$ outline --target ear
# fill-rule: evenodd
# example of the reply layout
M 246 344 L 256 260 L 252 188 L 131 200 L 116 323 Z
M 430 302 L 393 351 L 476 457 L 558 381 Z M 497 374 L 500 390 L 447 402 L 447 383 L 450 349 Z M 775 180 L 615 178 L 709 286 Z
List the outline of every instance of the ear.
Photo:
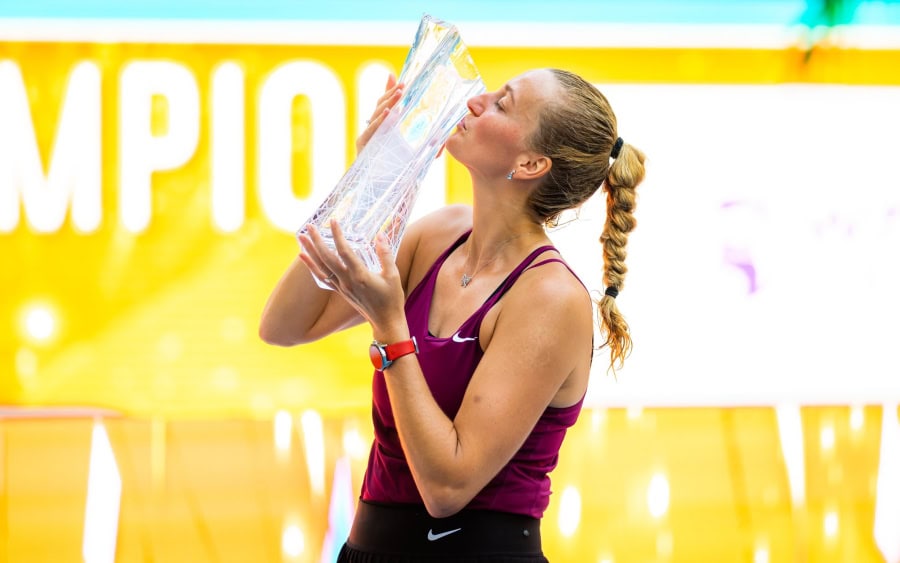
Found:
M 538 179 L 549 173 L 552 167 L 552 160 L 548 157 L 535 153 L 523 155 L 523 157 L 516 168 L 515 178 L 518 180 L 529 180 Z

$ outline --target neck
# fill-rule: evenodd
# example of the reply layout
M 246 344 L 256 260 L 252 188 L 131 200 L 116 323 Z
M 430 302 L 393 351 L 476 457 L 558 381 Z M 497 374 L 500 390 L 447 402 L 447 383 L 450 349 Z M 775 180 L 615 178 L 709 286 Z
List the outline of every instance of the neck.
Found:
M 527 198 L 531 191 L 504 179 L 499 183 L 486 185 L 484 180 L 473 175 L 473 222 L 472 233 L 469 238 L 470 256 L 477 258 L 482 254 L 491 254 L 493 249 L 514 237 L 533 243 L 535 237 L 546 238 L 543 226 L 532 217 L 527 208 Z
M 496 268 L 504 269 L 511 259 L 518 258 L 527 250 L 532 248 L 537 242 L 546 240 L 546 235 L 542 226 L 533 220 L 525 210 L 524 203 L 492 190 L 476 190 L 473 205 L 473 224 L 472 231 L 465 245 L 465 256 L 463 264 L 463 287 L 478 274 Z

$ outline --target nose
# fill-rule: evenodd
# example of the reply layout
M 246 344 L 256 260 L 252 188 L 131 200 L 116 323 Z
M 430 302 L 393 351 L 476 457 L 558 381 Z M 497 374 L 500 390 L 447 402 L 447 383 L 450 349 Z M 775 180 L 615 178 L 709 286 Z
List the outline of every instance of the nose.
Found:
M 485 101 L 486 93 L 484 93 L 473 97 L 468 100 L 467 105 L 468 109 L 472 114 L 477 116 L 484 111 L 484 109 L 486 106 Z

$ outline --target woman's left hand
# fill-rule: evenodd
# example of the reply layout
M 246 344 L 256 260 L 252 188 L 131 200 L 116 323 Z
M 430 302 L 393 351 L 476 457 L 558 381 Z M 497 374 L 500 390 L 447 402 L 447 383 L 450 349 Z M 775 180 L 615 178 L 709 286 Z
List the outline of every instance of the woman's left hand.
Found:
M 375 241 L 375 248 L 382 268 L 380 273 L 371 272 L 361 258 L 357 256 L 345 239 L 339 225 L 333 219 L 330 226 L 336 251 L 330 250 L 316 228 L 310 224 L 306 235 L 301 235 L 300 240 L 303 251 L 300 257 L 318 279 L 323 280 L 346 299 L 372 325 L 376 338 L 391 341 L 409 338 L 404 309 L 405 297 L 399 273 L 391 249 L 384 235 L 379 233 Z
M 369 120 L 366 121 L 366 127 L 359 136 L 356 141 L 357 154 L 361 153 L 363 149 L 388 115 L 391 109 L 395 106 L 402 96 L 405 86 L 397 82 L 396 78 L 392 73 L 388 78 L 384 93 L 379 99 L 375 109 Z

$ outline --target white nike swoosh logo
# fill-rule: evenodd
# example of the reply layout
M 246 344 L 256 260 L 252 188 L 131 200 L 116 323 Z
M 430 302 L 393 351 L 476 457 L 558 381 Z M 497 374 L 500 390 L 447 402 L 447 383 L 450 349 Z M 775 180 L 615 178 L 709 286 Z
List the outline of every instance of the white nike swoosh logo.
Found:
M 453 335 L 452 340 L 455 342 L 460 343 L 468 341 L 472 341 L 477 340 L 477 337 L 461 337 L 458 332 Z
M 442 533 L 434 534 L 432 529 L 429 529 L 427 537 L 429 541 L 435 541 L 459 531 L 461 531 L 461 527 L 456 529 L 450 530 Z

